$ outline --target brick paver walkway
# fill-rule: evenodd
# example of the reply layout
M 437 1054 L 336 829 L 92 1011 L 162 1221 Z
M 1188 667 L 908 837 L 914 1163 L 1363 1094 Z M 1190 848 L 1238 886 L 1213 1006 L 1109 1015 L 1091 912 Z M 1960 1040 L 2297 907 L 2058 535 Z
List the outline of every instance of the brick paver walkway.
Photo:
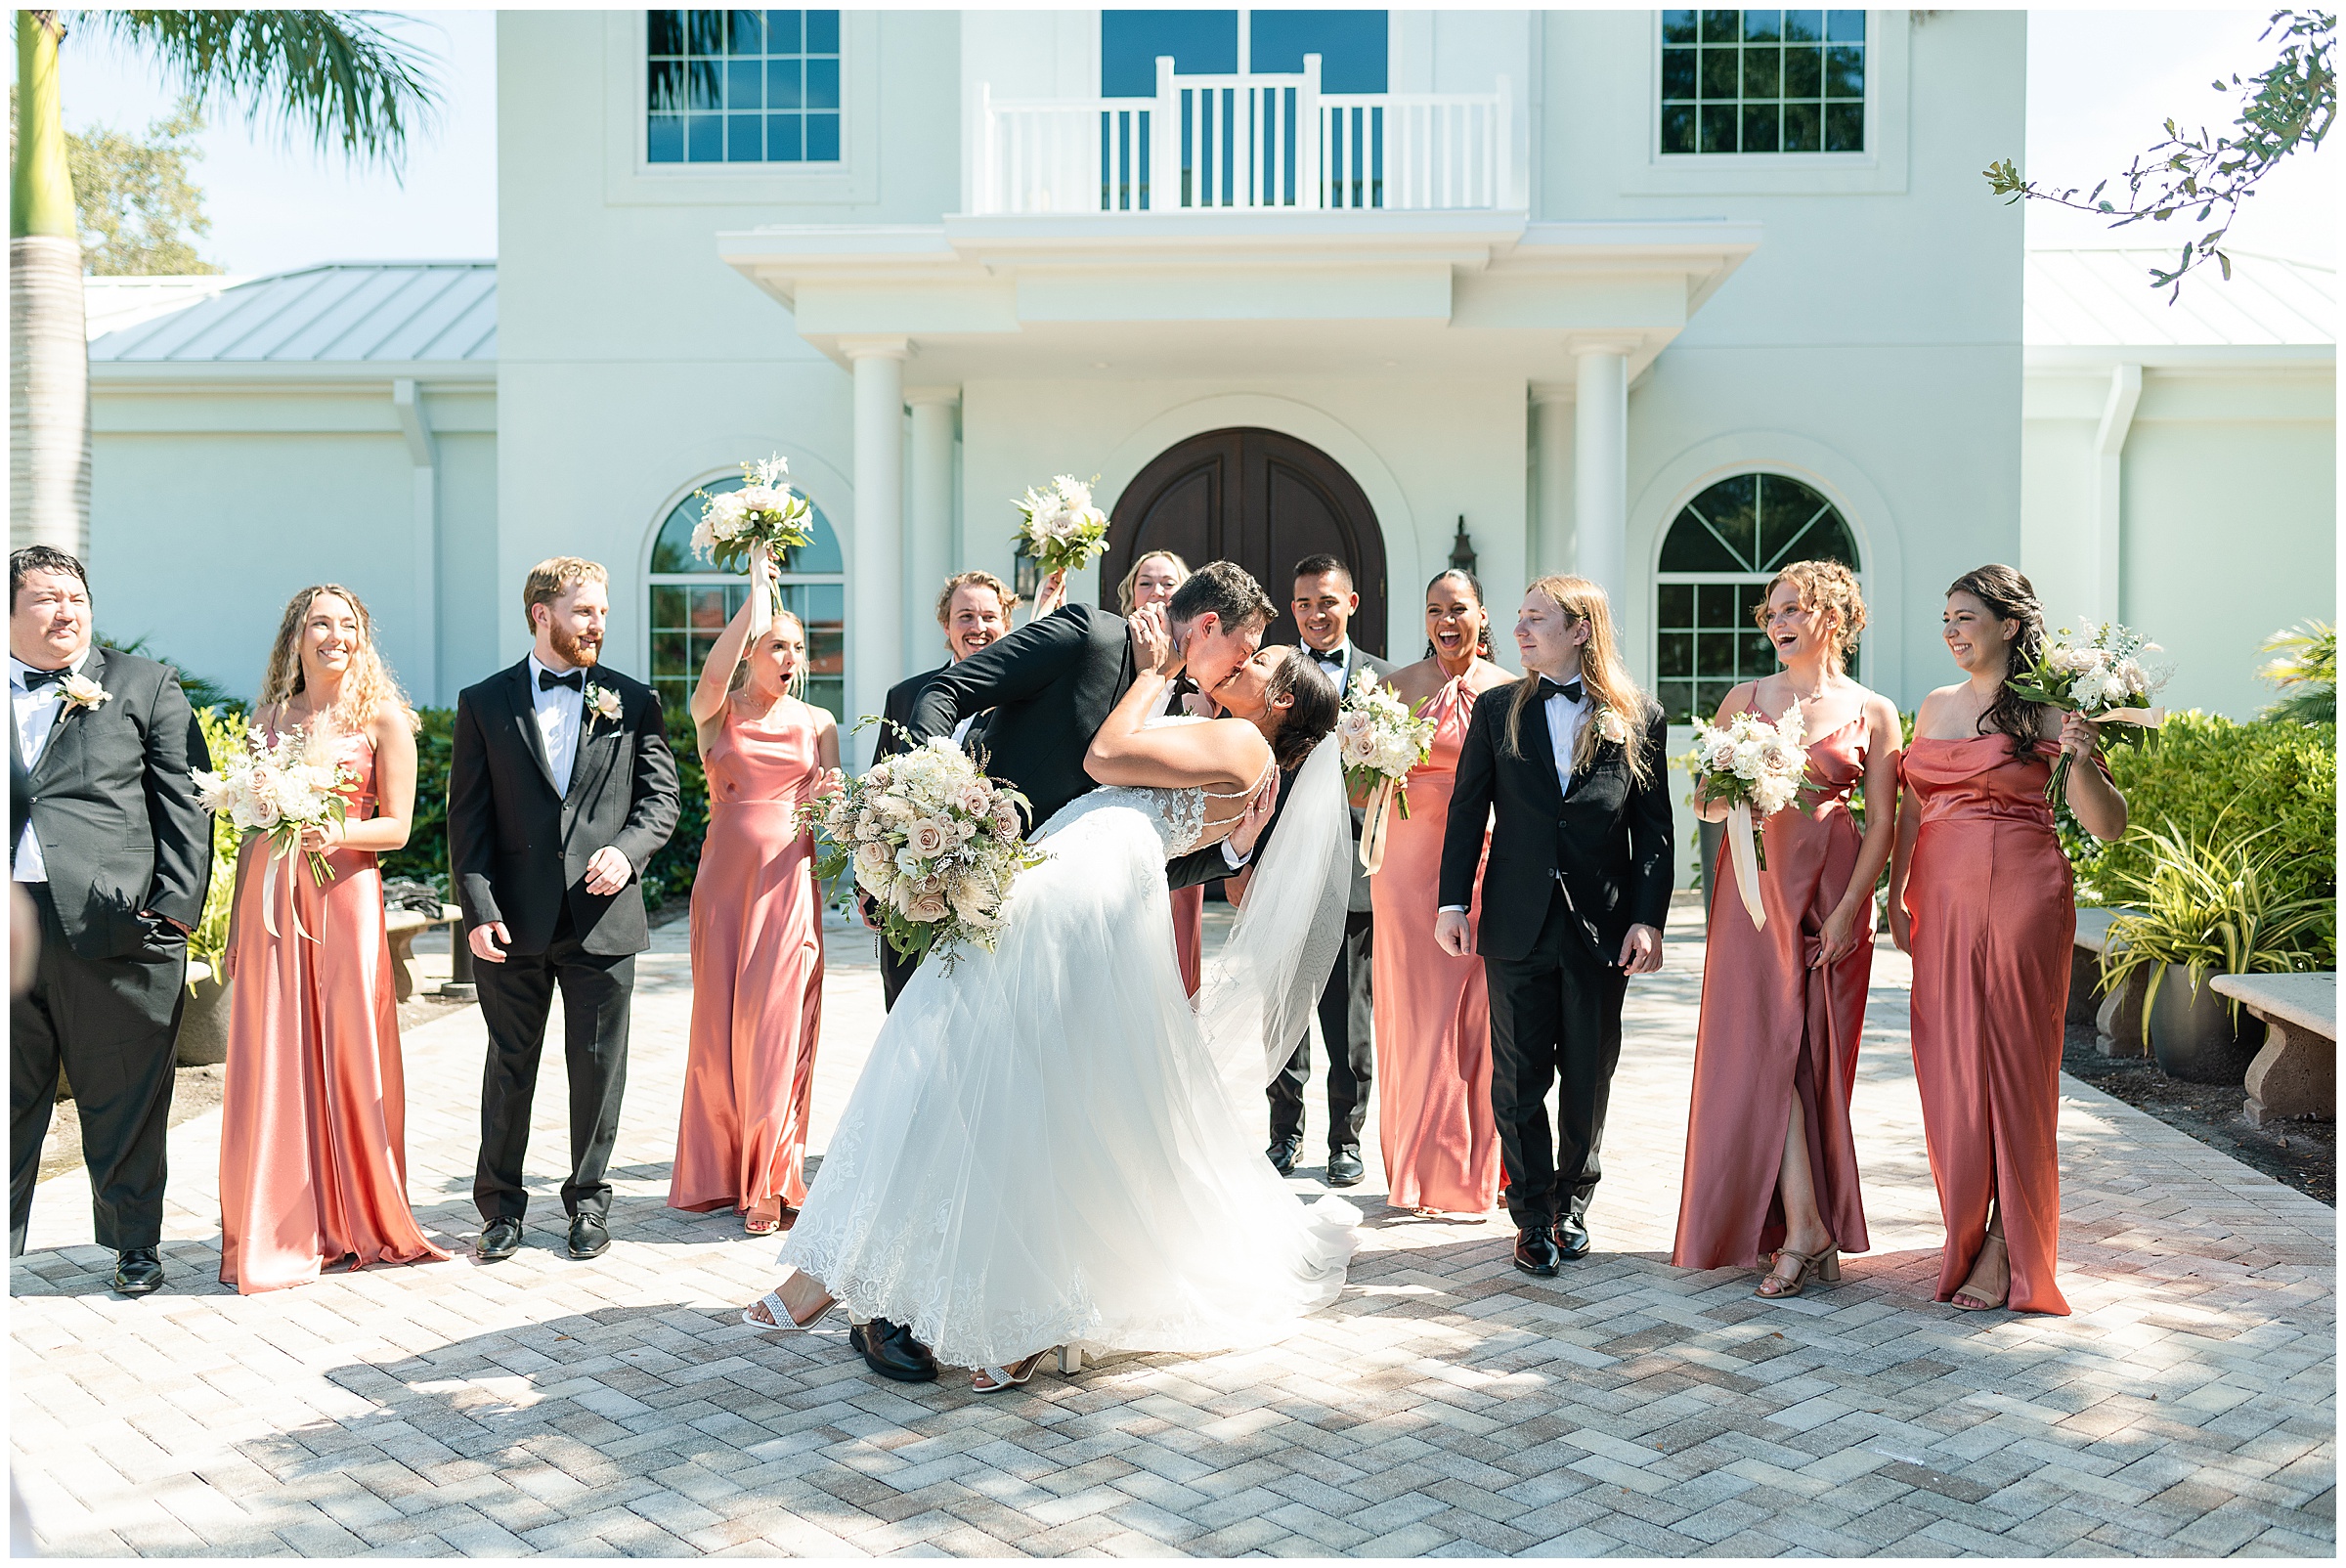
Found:
M 2088 1087 L 2064 1082 L 2065 1320 L 1958 1314 L 1930 1302 L 1937 1234 L 1905 1042 L 1905 963 L 1882 948 L 1858 1089 L 1857 1127 L 1876 1251 L 1850 1261 L 1843 1286 L 1779 1306 L 1750 1299 L 1751 1276 L 1669 1268 L 1702 947 L 1684 908 L 1664 978 L 1635 984 L 1590 1259 L 1544 1283 L 1513 1273 L 1504 1220 L 1449 1224 L 1385 1211 L 1376 1168 L 1362 1190 L 1371 1225 L 1343 1300 L 1276 1349 L 1209 1358 L 1129 1357 L 980 1401 L 961 1377 L 906 1388 L 868 1376 L 835 1329 L 786 1338 L 742 1327 L 737 1310 L 772 1281 L 773 1242 L 663 1206 L 680 1087 L 688 984 L 680 927 L 642 962 L 612 1251 L 584 1265 L 559 1253 L 560 1067 L 553 1052 L 539 1098 L 531 1248 L 494 1269 L 468 1259 L 481 1024 L 469 1009 L 408 1039 L 412 1189 L 427 1231 L 461 1253 L 451 1263 L 332 1275 L 309 1287 L 242 1299 L 217 1286 L 216 1111 L 173 1130 L 167 1292 L 133 1303 L 108 1293 L 78 1171 L 40 1189 L 29 1253 L 12 1267 L 11 1461 L 44 1546 L 63 1553 L 1056 1554 L 2173 1554 L 2334 1552 L 2334 1213 Z M 815 1147 L 842 1104 L 881 1015 L 865 938 L 834 937 Z

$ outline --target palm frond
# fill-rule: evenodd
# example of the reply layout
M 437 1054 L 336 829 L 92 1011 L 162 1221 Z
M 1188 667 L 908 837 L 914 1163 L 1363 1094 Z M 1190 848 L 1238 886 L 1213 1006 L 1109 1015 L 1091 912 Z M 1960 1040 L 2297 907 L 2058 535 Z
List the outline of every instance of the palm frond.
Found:
M 355 161 L 382 163 L 397 177 L 410 132 L 428 123 L 440 101 L 426 54 L 378 24 L 388 12 L 231 10 L 197 11 L 91 10 L 73 13 L 74 22 L 148 55 L 200 106 L 227 98 L 262 131 L 275 131 L 290 144 L 305 130 L 322 152 L 337 147 Z

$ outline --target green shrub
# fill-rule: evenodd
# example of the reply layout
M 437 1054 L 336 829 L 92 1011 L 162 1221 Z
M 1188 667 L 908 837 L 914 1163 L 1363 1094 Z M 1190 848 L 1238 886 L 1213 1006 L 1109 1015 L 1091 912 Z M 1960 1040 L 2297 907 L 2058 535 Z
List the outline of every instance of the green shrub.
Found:
M 2109 755 L 2112 776 L 2127 800 L 2130 822 L 2190 842 L 2205 843 L 2220 821 L 2235 836 L 2265 830 L 2257 849 L 2276 855 L 2277 895 L 2335 895 L 2336 725 L 2262 720 L 2243 722 L 2194 711 L 2171 716 L 2150 747 Z M 2081 902 L 2123 901 L 2122 890 L 2149 885 L 2158 853 L 2155 838 L 2136 834 L 2109 846 L 2082 835 L 2064 820 L 2064 841 L 2078 875 Z
M 190 960 L 206 963 L 217 976 L 225 951 L 235 891 L 236 868 L 241 836 L 227 813 L 216 814 L 212 817 L 212 871 L 202 915 L 189 938 Z M 238 708 L 208 705 L 195 710 L 210 754 L 210 768 L 222 768 L 244 748 L 245 715 Z
M 677 827 L 666 846 L 655 854 L 643 880 L 647 901 L 656 909 L 669 898 L 687 898 L 697 870 L 709 818 L 709 788 L 698 751 L 696 731 L 688 711 L 680 704 L 665 707 L 666 734 L 678 767 L 680 799 Z

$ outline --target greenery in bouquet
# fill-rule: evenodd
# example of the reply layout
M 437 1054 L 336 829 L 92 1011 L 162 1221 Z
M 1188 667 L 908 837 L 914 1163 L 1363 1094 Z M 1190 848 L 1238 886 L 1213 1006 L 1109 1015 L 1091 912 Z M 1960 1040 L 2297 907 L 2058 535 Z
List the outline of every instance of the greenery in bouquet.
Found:
M 1022 544 L 1045 577 L 1083 569 L 1107 549 L 1108 516 L 1093 504 L 1090 485 L 1064 474 L 1055 477 L 1047 487 L 1029 490 L 1014 502 L 1021 519 L 1016 542 Z
M 1391 785 L 1393 801 L 1404 820 L 1410 818 L 1406 776 L 1428 758 L 1437 724 L 1407 704 L 1399 694 L 1365 667 L 1357 670 L 1344 699 L 1336 730 L 1348 792 L 1358 801 L 1381 785 Z
M 2091 622 L 2076 633 L 2064 627 L 2045 641 L 2028 670 L 2008 679 L 2007 686 L 2021 698 L 2117 727 L 2103 729 L 2102 744 L 2140 747 L 2146 743 L 2161 716 L 2143 707 L 2169 680 L 2170 670 L 2143 665 L 2140 655 L 2162 650 L 2122 624 Z M 2062 801 L 2072 759 L 2065 751 L 2055 761 L 2044 796 L 2049 804 Z
M 804 545 L 811 537 L 809 503 L 789 487 L 787 460 L 777 456 L 760 462 L 743 464 L 744 487 L 713 496 L 701 490 L 693 493 L 703 501 L 702 519 L 693 529 L 692 549 L 726 571 L 748 571 L 760 553 L 768 564 L 780 561 L 788 550 Z
M 1693 805 L 1716 802 L 1747 808 L 1756 823 L 1797 802 L 1805 780 L 1804 720 L 1796 703 L 1772 723 L 1759 713 L 1747 711 L 1732 716 L 1724 725 L 1697 725 L 1695 746 L 1687 761 L 1695 781 Z M 1764 838 L 1754 834 L 1752 842 L 1756 867 L 1764 869 Z

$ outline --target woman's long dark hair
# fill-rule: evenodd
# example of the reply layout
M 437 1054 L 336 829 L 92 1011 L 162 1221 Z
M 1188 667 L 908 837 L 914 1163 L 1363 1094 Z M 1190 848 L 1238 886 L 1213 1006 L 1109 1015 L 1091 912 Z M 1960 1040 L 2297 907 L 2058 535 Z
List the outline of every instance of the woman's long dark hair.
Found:
M 2017 621 L 2020 628 L 2009 650 L 2005 680 L 2034 664 L 2044 640 L 2044 616 L 2028 578 L 2010 566 L 1991 564 L 1974 570 L 1957 579 L 1946 590 L 1948 597 L 1961 591 L 1980 601 L 1996 619 Z M 1977 734 L 2004 733 L 2012 738 L 2016 760 L 2031 757 L 2041 736 L 2043 705 L 2022 699 L 2006 684 L 2000 684 L 1997 697 L 1977 722 Z
M 1332 730 L 1339 717 L 1340 699 L 1337 690 L 1316 661 L 1294 647 L 1269 676 L 1264 694 L 1267 701 L 1288 694 L 1294 698 L 1271 743 L 1278 767 L 1284 773 L 1298 769 L 1317 744 Z

